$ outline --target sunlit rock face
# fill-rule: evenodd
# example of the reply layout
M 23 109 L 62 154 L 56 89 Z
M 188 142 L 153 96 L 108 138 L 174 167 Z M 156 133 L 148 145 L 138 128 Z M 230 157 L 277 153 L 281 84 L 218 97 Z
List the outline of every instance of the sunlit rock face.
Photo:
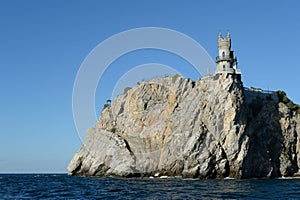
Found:
M 194 82 L 189 79 L 178 76 L 161 78 L 139 83 L 116 98 L 111 105 L 105 107 L 94 128 L 88 130 L 87 139 L 73 158 L 68 167 L 69 175 L 100 176 L 119 176 L 123 177 L 142 176 L 174 176 L 208 178 L 230 177 L 239 178 L 288 176 L 297 176 L 300 165 L 300 142 L 298 136 L 300 132 L 299 115 L 285 103 L 281 102 L 281 98 L 278 93 L 265 93 L 261 91 L 245 89 L 242 85 L 240 74 L 219 74 L 212 76 L 206 76 Z

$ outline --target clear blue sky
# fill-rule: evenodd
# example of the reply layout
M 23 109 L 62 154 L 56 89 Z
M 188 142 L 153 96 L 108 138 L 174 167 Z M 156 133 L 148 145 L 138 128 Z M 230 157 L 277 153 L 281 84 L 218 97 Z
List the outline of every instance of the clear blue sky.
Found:
M 153 0 L 149 1 L 127 0 L 87 1 L 35 0 L 0 0 L 0 7 L 0 114 L 0 172 L 66 172 L 67 165 L 80 146 L 81 142 L 76 132 L 72 114 L 72 96 L 73 84 L 78 70 L 81 64 L 90 51 L 98 44 L 112 35 L 129 29 L 148 26 L 169 28 L 183 33 L 193 38 L 201 44 L 214 59 L 217 54 L 217 35 L 219 31 L 230 31 L 232 38 L 232 49 L 236 51 L 239 63 L 239 67 L 243 73 L 243 81 L 246 86 L 252 86 L 275 90 L 281 89 L 287 91 L 289 98 L 300 104 L 299 82 L 300 67 L 298 58 L 300 53 L 300 1 L 295 0 L 279 1 L 261 1 L 257 0 L 247 1 L 181 1 L 171 0 L 167 1 Z M 95 106 L 101 108 L 116 80 L 112 75 L 121 76 L 118 72 L 123 65 L 132 67 L 143 63 L 154 62 L 170 65 L 183 65 L 177 69 L 187 76 L 192 73 L 184 68 L 185 63 L 181 60 L 165 53 L 157 51 L 132 53 L 119 59 L 111 70 L 106 73 L 107 77 L 102 84 L 107 86 L 105 91 L 97 93 Z

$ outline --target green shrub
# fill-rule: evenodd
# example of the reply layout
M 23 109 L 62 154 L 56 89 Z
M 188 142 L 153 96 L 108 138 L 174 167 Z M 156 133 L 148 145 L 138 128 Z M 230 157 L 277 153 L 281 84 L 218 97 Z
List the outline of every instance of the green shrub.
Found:
M 109 104 L 105 104 L 104 103 L 103 110 L 110 106 Z
M 283 96 L 282 101 L 283 103 L 287 104 L 291 101 L 285 96 Z
M 286 105 L 290 110 L 294 110 L 295 108 L 295 104 L 292 104 L 294 103 L 290 101 L 286 103 Z
M 286 97 L 287 99 L 286 94 L 284 91 L 279 90 L 278 92 L 277 90 L 278 97 L 280 102 L 284 102 L 283 99 L 286 101 Z
M 296 112 L 298 114 L 300 114 L 300 106 L 294 103 L 287 97 L 285 92 L 283 91 L 278 91 L 277 94 L 278 94 L 279 102 L 281 102 L 285 104 L 290 110 Z
M 124 88 L 124 94 L 126 94 L 131 88 L 132 87 L 128 87 Z
M 111 128 L 110 132 L 116 133 L 114 132 L 116 132 L 116 128 L 114 127 L 112 128 Z
M 175 83 L 176 81 L 180 76 L 179 74 L 175 74 L 172 78 L 172 83 Z

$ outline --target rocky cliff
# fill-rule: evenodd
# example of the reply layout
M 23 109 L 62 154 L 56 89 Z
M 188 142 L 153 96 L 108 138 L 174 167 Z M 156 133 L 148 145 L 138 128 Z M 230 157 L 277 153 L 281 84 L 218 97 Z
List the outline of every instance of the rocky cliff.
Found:
M 110 175 L 123 177 L 160 175 L 207 178 L 228 177 L 242 178 L 259 177 L 297 176 L 300 166 L 300 122 L 299 107 L 288 100 L 283 92 L 269 93 L 253 90 L 244 89 L 240 75 L 228 74 L 220 74 L 204 77 L 195 82 L 179 76 L 161 78 L 140 83 L 135 87 L 118 96 L 111 105 L 105 106 L 95 128 L 88 130 L 87 139 L 73 158 L 68 167 L 69 175 L 102 176 Z

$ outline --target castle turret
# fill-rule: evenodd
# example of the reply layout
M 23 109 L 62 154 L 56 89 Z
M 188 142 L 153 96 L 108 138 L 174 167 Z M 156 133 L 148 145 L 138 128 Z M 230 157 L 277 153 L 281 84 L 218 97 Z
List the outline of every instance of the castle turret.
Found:
M 228 32 L 226 37 L 224 38 L 223 39 L 222 34 L 223 33 L 219 32 L 218 41 L 218 50 L 219 56 L 216 57 L 216 63 L 217 65 L 215 74 L 224 73 L 237 74 L 241 74 L 240 70 L 237 69 L 237 60 L 235 56 L 235 52 L 233 51 L 231 51 L 231 42 L 230 33 Z

